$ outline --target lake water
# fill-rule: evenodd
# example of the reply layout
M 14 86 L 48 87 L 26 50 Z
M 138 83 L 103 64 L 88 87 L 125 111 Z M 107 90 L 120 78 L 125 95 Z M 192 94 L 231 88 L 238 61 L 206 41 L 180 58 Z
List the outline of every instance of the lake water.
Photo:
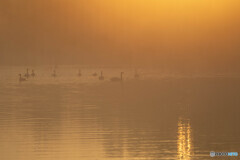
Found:
M 77 76 L 78 68 L 73 66 L 60 66 L 56 69 L 58 74 L 56 78 L 51 77 L 52 68 L 47 66 L 35 67 L 37 76 L 19 84 L 18 74 L 25 72 L 26 67 L 0 67 L 0 160 L 159 160 L 174 160 L 178 159 L 187 160 L 228 159 L 224 157 L 210 158 L 209 151 L 224 152 L 240 152 L 240 78 L 236 76 L 215 77 L 211 76 L 190 76 L 164 75 L 154 70 L 143 70 L 139 71 L 141 78 L 133 79 L 134 71 L 125 68 L 119 69 L 104 68 L 105 81 L 101 81 L 90 75 L 96 71 L 100 73 L 101 69 L 87 68 L 82 69 L 82 77 Z M 124 82 L 114 82 L 108 80 L 114 76 L 119 76 L 120 71 L 124 71 Z M 240 157 L 229 157 L 234 160 Z

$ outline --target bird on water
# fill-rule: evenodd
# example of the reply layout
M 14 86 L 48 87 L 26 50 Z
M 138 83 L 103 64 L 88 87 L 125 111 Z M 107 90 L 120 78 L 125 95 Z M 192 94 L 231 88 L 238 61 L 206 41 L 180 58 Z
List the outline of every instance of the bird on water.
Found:
M 27 79 L 22 77 L 21 73 L 20 75 L 19 73 L 19 82 L 27 81 Z
M 31 75 L 33 77 L 37 76 L 36 75 L 33 69 Z
M 125 72 L 121 72 L 120 75 L 120 77 L 112 77 L 110 80 L 113 82 L 119 82 L 123 81 L 123 73 Z
M 24 77 L 29 78 L 30 77 L 29 70 L 27 67 L 27 71 L 24 76 Z
M 104 80 L 103 72 L 101 70 L 101 75 L 99 76 L 99 80 Z

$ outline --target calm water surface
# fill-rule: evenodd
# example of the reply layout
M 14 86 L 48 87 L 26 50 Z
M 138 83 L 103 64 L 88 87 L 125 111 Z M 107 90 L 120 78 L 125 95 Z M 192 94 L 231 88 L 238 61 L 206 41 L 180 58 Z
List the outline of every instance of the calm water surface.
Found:
M 95 71 L 100 71 L 100 69 L 82 69 L 82 77 L 77 76 L 77 68 L 73 66 L 60 66 L 57 70 L 57 78 L 51 77 L 52 68 L 46 66 L 35 68 L 37 76 L 23 83 L 18 82 L 18 74 L 25 71 L 25 67 L 0 67 L 0 160 L 7 160 L 133 160 L 173 160 L 177 159 L 188 160 L 202 160 L 215 159 L 209 157 L 209 151 L 240 152 L 240 77 L 212 77 L 208 76 L 198 77 L 165 76 L 153 71 L 147 70 L 141 71 L 141 78 L 137 80 L 132 78 L 134 73 L 131 69 L 104 69 L 105 81 L 101 81 L 90 75 Z M 109 77 L 119 76 L 120 71 L 124 71 L 124 83 L 114 83 L 109 81 Z M 223 157 L 217 159 L 228 159 Z

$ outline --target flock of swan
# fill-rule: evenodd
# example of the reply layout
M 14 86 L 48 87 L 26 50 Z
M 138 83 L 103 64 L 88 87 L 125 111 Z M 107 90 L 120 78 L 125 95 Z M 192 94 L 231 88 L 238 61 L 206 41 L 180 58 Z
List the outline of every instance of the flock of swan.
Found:
M 30 77 L 35 77 L 36 75 L 33 69 L 31 74 L 29 73 L 29 69 L 27 69 L 26 74 L 25 72 L 24 77 L 22 77 L 22 74 L 19 74 L 19 80 L 20 82 L 24 81 L 28 81 L 26 80 Z
M 28 80 L 27 79 L 31 77 L 35 77 L 36 75 L 33 69 L 31 74 L 29 73 L 29 69 L 27 69 L 25 74 L 22 77 L 22 74 L 19 74 L 19 82 L 23 82 Z M 119 82 L 123 81 L 123 76 L 124 72 L 120 72 L 120 77 L 114 77 L 110 78 L 110 81 L 115 82 Z M 103 71 L 101 71 L 101 73 L 99 77 L 97 78 L 101 81 L 103 81 L 105 79 L 103 75 Z M 50 75 L 55 78 L 56 76 L 57 78 L 57 74 L 55 69 L 54 69 L 52 74 Z M 134 78 L 138 78 L 140 77 L 138 73 L 137 72 L 136 70 L 135 73 Z M 81 70 L 79 70 L 77 75 L 80 77 L 82 76 Z M 92 74 L 93 77 L 97 77 L 99 75 L 96 72 Z

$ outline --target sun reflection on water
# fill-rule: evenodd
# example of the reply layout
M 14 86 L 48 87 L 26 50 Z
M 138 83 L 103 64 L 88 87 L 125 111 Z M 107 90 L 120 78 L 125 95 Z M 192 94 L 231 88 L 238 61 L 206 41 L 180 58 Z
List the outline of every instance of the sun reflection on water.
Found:
M 178 122 L 178 159 L 181 160 L 191 160 L 191 158 L 193 154 L 192 147 L 193 149 L 192 140 L 192 131 L 189 119 L 186 119 L 180 118 Z

